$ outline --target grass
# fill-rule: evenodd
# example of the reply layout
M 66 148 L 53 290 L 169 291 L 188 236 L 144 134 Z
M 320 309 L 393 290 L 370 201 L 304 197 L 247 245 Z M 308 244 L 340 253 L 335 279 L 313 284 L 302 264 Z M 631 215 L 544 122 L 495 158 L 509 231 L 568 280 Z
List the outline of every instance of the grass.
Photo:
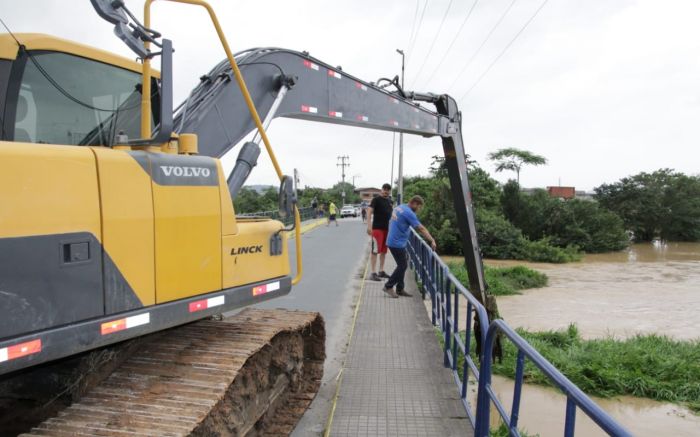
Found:
M 520 294 L 520 290 L 532 288 L 537 288 L 546 286 L 548 282 L 548 278 L 545 274 L 524 266 L 504 267 L 493 267 L 485 266 L 485 278 L 490 293 L 496 296 L 513 295 Z M 460 282 L 468 287 L 468 282 L 467 271 L 463 264 L 456 262 L 449 262 L 448 265 L 451 271 Z
M 502 422 L 498 428 L 491 428 L 489 433 L 490 437 L 510 437 L 510 433 L 508 427 Z M 517 429 L 521 437 L 539 437 L 539 434 L 530 434 L 525 431 L 521 429 Z
M 622 340 L 612 338 L 585 340 L 581 338 L 576 326 L 572 324 L 565 330 L 538 332 L 518 331 L 530 344 L 585 393 L 601 397 L 628 395 L 681 404 L 700 415 L 700 340 L 681 341 L 658 335 L 640 335 Z M 494 374 L 514 378 L 517 349 L 505 338 L 503 361 L 493 363 Z M 523 378 L 525 382 L 551 386 L 549 379 L 527 359 Z M 464 357 L 459 356 L 460 367 Z

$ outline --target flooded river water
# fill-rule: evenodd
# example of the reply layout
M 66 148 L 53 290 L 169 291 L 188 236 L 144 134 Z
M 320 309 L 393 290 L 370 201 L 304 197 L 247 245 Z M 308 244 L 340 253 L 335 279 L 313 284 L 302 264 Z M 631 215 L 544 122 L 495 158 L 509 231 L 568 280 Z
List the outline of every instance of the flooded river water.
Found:
M 700 244 L 696 243 L 634 244 L 628 250 L 609 254 L 587 255 L 580 263 L 550 264 L 487 260 L 487 264 L 493 266 L 525 265 L 548 274 L 549 286 L 542 288 L 523 291 L 523 295 L 498 297 L 499 312 L 510 325 L 536 331 L 565 328 L 571 323 L 576 323 L 583 338 L 613 337 L 624 338 L 638 333 L 666 335 L 678 339 L 700 339 Z M 634 397 L 625 396 L 612 399 L 593 398 L 596 402 L 637 436 L 700 436 L 700 416 L 679 405 Z M 541 436 L 561 436 L 563 432 L 565 397 L 549 387 L 526 385 L 523 392 L 520 423 L 522 428 Z M 512 400 L 513 380 L 494 376 L 493 387 L 508 410 Z M 603 435 L 592 422 L 579 410 L 577 414 L 577 435 L 585 437 Z M 497 426 L 496 411 L 492 409 L 492 423 Z
M 630 336 L 637 333 L 666 335 L 678 339 L 689 339 L 700 338 L 700 243 L 671 243 L 667 244 L 635 244 L 626 251 L 609 254 L 587 255 L 580 263 L 550 264 L 492 261 L 490 265 L 524 264 L 548 274 L 549 286 L 544 288 L 525 290 L 522 295 L 502 297 L 498 299 L 499 311 L 511 326 L 535 330 L 564 329 L 571 323 L 576 323 L 582 336 L 586 338 L 602 337 L 609 335 L 620 338 Z

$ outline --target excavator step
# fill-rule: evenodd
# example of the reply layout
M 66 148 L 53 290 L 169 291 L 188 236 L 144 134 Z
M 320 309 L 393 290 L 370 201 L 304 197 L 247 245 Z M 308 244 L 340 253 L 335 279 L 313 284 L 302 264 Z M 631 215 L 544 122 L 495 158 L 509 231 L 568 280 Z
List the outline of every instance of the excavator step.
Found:
M 76 402 L 21 436 L 234 436 L 288 435 L 318 392 L 323 371 L 325 334 L 324 323 L 319 314 L 299 311 L 246 309 L 235 316 L 222 321 L 204 320 L 169 330 L 148 339 L 114 371 Z

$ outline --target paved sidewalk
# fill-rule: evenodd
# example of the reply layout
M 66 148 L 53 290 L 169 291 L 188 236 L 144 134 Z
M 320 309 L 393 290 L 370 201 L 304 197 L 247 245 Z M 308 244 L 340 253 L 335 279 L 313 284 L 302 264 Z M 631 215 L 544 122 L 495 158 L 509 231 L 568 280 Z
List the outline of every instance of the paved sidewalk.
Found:
M 353 336 L 350 342 L 335 412 L 329 436 L 473 436 L 473 431 L 460 401 L 454 381 L 449 371 L 442 366 L 442 354 L 434 329 L 430 323 L 410 269 L 407 273 L 407 290 L 413 294 L 412 298 L 402 297 L 398 299 L 389 298 L 382 290 L 382 282 L 366 281 Z M 387 272 L 394 268 L 387 259 Z

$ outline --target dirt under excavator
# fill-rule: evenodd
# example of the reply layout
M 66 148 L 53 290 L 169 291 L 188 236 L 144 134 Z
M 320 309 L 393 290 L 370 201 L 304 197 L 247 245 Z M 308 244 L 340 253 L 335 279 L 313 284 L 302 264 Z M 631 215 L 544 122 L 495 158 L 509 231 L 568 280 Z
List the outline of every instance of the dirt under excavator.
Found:
M 405 92 L 396 79 L 367 83 L 301 52 L 267 47 L 232 53 L 211 7 L 201 0 L 168 0 L 206 8 L 228 57 L 209 73 L 178 108 L 172 108 L 172 43 L 150 27 L 150 0 L 145 1 L 143 24 L 120 1 L 91 0 L 98 14 L 115 26 L 115 33 L 141 59 L 140 63 L 94 48 L 40 34 L 0 34 L 0 240 L 0 435 L 194 435 L 280 435 L 289 434 L 318 390 L 323 370 L 325 331 L 323 321 L 317 313 L 247 309 L 230 319 L 212 320 L 217 315 L 289 293 L 302 276 L 300 221 L 291 178 L 283 174 L 264 129 L 276 117 L 289 117 L 441 138 L 472 290 L 494 315 L 496 303 L 486 292 L 469 191 L 459 112 L 451 96 Z M 256 164 L 262 142 L 280 179 L 280 215 L 294 215 L 292 228 L 270 219 L 236 217 L 235 197 Z M 226 178 L 219 159 L 254 129 L 257 135 L 241 147 L 235 167 Z M 296 232 L 296 272 L 292 275 L 286 233 Z M 160 55 L 161 71 L 151 70 L 151 60 Z M 435 113 L 418 102 L 435 104 Z

